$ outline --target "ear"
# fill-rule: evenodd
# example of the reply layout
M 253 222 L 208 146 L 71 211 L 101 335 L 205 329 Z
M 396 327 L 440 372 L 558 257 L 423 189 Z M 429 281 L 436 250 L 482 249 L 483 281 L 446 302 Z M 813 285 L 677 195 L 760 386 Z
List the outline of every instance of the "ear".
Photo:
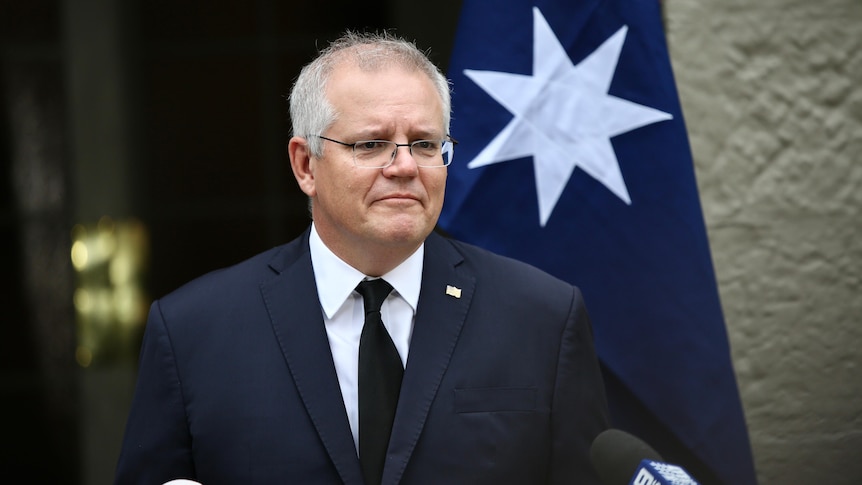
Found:
M 307 140 L 305 138 L 294 136 L 288 141 L 288 152 L 293 173 L 300 188 L 307 196 L 312 197 L 316 194 L 314 175 L 311 156 Z

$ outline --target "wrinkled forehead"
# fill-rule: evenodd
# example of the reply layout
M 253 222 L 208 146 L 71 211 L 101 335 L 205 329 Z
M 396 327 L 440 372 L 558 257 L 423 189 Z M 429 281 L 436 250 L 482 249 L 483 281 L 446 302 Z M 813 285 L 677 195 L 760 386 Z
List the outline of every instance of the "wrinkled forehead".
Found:
M 409 109 L 426 118 L 424 124 L 434 125 L 434 130 L 444 129 L 445 119 L 442 102 L 432 80 L 423 71 L 412 66 L 398 63 L 378 63 L 373 66 L 359 64 L 351 62 L 343 62 L 333 68 L 326 86 L 326 97 L 336 114 L 337 118 L 349 111 L 356 116 L 365 115 L 369 116 L 389 114 L 396 115 L 399 109 Z M 384 114 L 376 110 L 379 105 L 384 112 L 390 106 L 390 111 Z

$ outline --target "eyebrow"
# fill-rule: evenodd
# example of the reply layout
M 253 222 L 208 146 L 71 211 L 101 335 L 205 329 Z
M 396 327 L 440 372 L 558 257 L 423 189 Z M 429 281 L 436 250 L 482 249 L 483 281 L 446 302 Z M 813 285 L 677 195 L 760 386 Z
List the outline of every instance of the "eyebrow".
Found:
M 408 141 L 425 140 L 441 140 L 447 136 L 440 131 L 435 130 L 433 131 L 419 130 L 408 133 Z M 372 130 L 360 131 L 357 134 L 350 137 L 356 141 L 363 140 L 391 140 L 392 136 L 383 134 L 385 130 L 370 129 Z

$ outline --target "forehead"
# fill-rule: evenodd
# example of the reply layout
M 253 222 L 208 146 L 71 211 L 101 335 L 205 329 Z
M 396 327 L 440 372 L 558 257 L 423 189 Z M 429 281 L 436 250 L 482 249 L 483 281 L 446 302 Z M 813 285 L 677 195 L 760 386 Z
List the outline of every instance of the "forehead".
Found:
M 351 62 L 342 62 L 335 66 L 328 81 L 326 91 L 328 99 L 337 114 L 336 123 L 382 123 L 400 121 L 423 125 L 428 129 L 441 130 L 443 122 L 442 102 L 433 82 L 423 71 L 395 64 L 376 66 L 372 69 L 362 68 Z

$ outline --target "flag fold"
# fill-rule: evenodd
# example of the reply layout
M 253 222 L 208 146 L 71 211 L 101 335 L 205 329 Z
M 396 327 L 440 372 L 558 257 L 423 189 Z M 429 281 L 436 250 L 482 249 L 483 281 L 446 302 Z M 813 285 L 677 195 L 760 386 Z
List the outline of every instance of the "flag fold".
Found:
M 597 349 L 605 373 L 613 425 L 636 434 L 656 448 L 669 462 L 675 459 L 702 483 L 756 484 L 754 467 L 697 189 L 693 163 L 664 35 L 658 0 L 497 1 L 464 0 L 448 75 L 454 84 L 452 134 L 460 143 L 449 172 L 446 200 L 439 226 L 455 237 L 538 266 L 582 289 L 595 329 Z

